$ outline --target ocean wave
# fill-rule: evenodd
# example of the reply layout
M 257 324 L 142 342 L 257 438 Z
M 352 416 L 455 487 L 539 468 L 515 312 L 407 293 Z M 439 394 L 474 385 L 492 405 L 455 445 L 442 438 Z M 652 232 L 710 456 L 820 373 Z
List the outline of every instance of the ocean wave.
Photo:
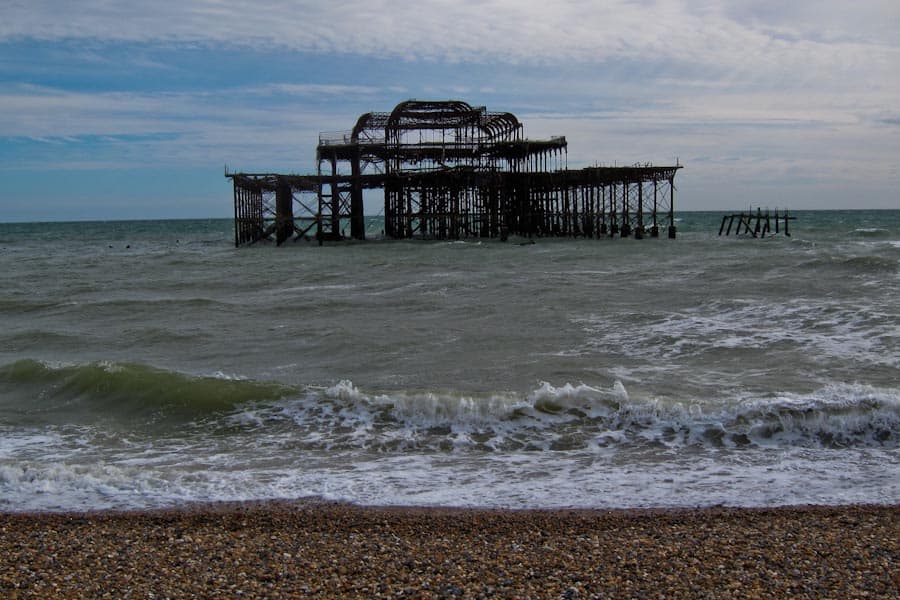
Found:
M 882 272 L 896 272 L 900 266 L 900 261 L 894 258 L 878 255 L 868 255 L 846 258 L 840 261 L 840 267 L 857 272 L 875 273 Z
M 175 308 L 185 310 L 189 309 L 210 310 L 220 310 L 231 305 L 226 301 L 201 297 L 147 297 L 143 298 L 130 298 L 94 299 L 81 302 L 80 305 L 85 307 L 100 308 L 104 310 L 114 310 L 123 308 L 135 311 L 150 310 L 159 308 L 166 309 Z
M 56 308 L 61 305 L 61 303 L 49 301 L 22 296 L 14 299 L 4 298 L 0 298 L 0 313 L 21 314 L 32 312 L 38 312 Z
M 896 390 L 849 384 L 827 386 L 811 394 L 784 393 L 759 397 L 683 400 L 629 392 L 620 380 L 608 387 L 566 383 L 560 387 L 544 382 L 530 392 L 459 393 L 452 390 L 366 392 L 346 379 L 330 386 L 291 386 L 274 382 L 260 382 L 223 374 L 196 376 L 129 363 L 52 364 L 31 360 L 21 360 L 0 368 L 0 411 L 6 427 L 91 427 L 95 432 L 128 430 L 147 435 L 209 435 L 254 444 L 277 443 L 283 451 L 472 452 L 548 451 L 626 447 L 682 448 L 803 447 L 900 447 L 900 396 Z
M 54 365 L 21 360 L 0 369 L 0 508 L 7 510 L 72 510 L 161 506 L 184 502 L 316 496 L 367 503 L 543 507 L 554 506 L 666 506 L 726 503 L 753 505 L 836 502 L 897 502 L 896 456 L 900 443 L 900 391 L 860 385 L 831 385 L 807 394 L 785 393 L 755 397 L 681 402 L 646 395 L 617 381 L 608 386 L 541 383 L 528 393 L 500 392 L 476 395 L 447 391 L 368 391 L 347 380 L 324 386 L 291 387 L 254 382 L 232 375 L 197 377 L 126 364 Z M 124 373 L 136 380 L 148 372 L 167 390 L 122 401 L 122 394 L 135 394 L 133 385 L 102 387 Z M 37 384 L 31 408 L 12 402 L 16 418 L 10 420 L 10 390 Z M 215 389 L 213 406 L 195 403 L 194 394 L 210 395 L 208 385 Z M 95 382 L 73 396 L 71 382 L 90 379 Z M 133 429 L 123 432 L 121 423 L 128 421 Z M 110 428 L 108 412 L 118 420 Z M 50 415 L 62 415 L 57 425 Z
M 896 230 L 894 229 L 879 227 L 859 227 L 849 233 L 849 237 L 864 238 L 883 238 L 896 235 Z
M 640 316 L 640 336 L 633 335 L 634 315 L 594 314 L 572 319 L 587 335 L 585 346 L 574 349 L 595 353 L 614 348 L 629 357 L 638 357 L 668 364 L 692 360 L 705 369 L 709 365 L 718 365 L 734 373 L 748 373 L 745 357 L 752 356 L 754 362 L 764 368 L 772 353 L 786 348 L 792 351 L 802 349 L 804 358 L 812 361 L 833 358 L 846 365 L 848 359 L 864 365 L 899 366 L 900 357 L 894 352 L 896 333 L 893 306 L 853 301 L 836 301 L 826 296 L 821 298 L 794 298 L 778 303 L 753 299 L 711 300 L 681 311 L 658 312 Z M 769 368 L 779 368 L 781 364 L 769 362 Z
M 601 445 L 654 443 L 674 448 L 689 446 L 726 447 L 782 445 L 799 446 L 845 447 L 863 445 L 898 447 L 900 443 L 900 400 L 895 392 L 856 385 L 829 386 L 812 395 L 783 394 L 779 396 L 747 400 L 713 408 L 701 403 L 674 402 L 651 398 L 631 398 L 620 382 L 616 382 L 612 390 L 604 391 L 586 386 L 555 388 L 546 383 L 535 395 L 538 410 L 550 398 L 554 406 L 561 403 L 567 414 L 577 417 L 579 427 L 596 430 L 595 442 Z
M 124 467 L 102 463 L 86 465 L 59 463 L 38 463 L 34 464 L 0 464 L 0 509 L 16 511 L 23 510 L 53 511 L 89 508 L 93 510 L 146 508 L 171 504 L 171 490 L 198 492 L 184 486 L 180 490 L 172 482 L 162 481 L 154 473 L 138 467 Z
M 309 388 L 304 396 L 255 405 L 228 417 L 235 424 L 261 433 L 282 431 L 292 449 L 307 451 L 367 450 L 382 453 L 413 451 L 506 452 L 525 450 L 545 451 L 651 447 L 674 450 L 691 447 L 739 449 L 743 447 L 896 447 L 900 446 L 900 402 L 896 391 L 851 385 L 831 386 L 809 395 L 786 394 L 727 402 L 683 402 L 651 397 L 635 397 L 618 381 L 609 388 L 567 384 L 557 387 L 545 382 L 528 394 L 504 393 L 473 395 L 448 392 L 401 392 L 367 394 L 347 380 L 328 388 Z
M 846 272 L 854 275 L 859 274 L 874 274 L 886 272 L 894 272 L 900 269 L 900 261 L 892 257 L 874 253 L 854 256 L 840 255 L 822 256 L 803 262 L 799 266 L 803 271 L 814 272 L 825 270 L 833 270 L 839 272 Z
M 226 412 L 245 402 L 278 399 L 291 391 L 281 384 L 252 382 L 224 376 L 195 376 L 138 364 L 107 362 L 83 364 L 55 364 L 28 359 L 23 359 L 0 368 L 0 409 L 10 423 L 38 423 L 77 424 L 101 419 L 132 423 L 137 427 L 161 421 L 183 421 L 200 418 L 206 415 Z

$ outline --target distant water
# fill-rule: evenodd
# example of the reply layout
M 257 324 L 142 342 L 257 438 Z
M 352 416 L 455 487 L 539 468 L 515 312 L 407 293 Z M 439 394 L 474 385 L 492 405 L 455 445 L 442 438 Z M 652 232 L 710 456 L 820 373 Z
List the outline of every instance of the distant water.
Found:
M 721 213 L 681 213 L 678 239 L 478 240 L 455 242 L 381 241 L 234 248 L 231 220 L 29 224 L 0 224 L 0 509 L 17 511 L 160 507 L 192 501 L 319 497 L 363 503 L 508 507 L 611 507 L 881 503 L 900 503 L 900 211 L 797 212 L 790 237 L 718 238 Z

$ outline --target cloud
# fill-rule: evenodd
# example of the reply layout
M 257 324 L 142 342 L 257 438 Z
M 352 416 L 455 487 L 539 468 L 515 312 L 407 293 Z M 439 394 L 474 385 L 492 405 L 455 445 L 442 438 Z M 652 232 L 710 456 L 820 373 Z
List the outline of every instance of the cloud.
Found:
M 351 126 L 340 115 L 315 107 L 304 107 L 279 96 L 272 102 L 259 103 L 259 91 L 254 88 L 173 93 L 169 92 L 102 92 L 72 91 L 41 86 L 21 85 L 0 90 L 0 155 L 5 149 L 12 154 L 0 164 L 0 170 L 84 169 L 133 168 L 153 165 L 163 168 L 229 163 L 244 170 L 269 170 L 304 171 L 314 167 L 314 152 L 320 127 L 339 129 Z
M 241 48 L 255 52 L 300 52 L 297 60 L 328 63 L 334 74 L 319 71 L 319 80 L 262 81 L 255 93 L 301 96 L 374 98 L 389 85 L 395 98 L 418 93 L 436 97 L 525 91 L 520 104 L 540 102 L 566 110 L 565 102 L 554 98 L 574 98 L 575 110 L 584 110 L 585 103 L 641 106 L 677 118 L 758 122 L 789 118 L 833 120 L 837 111 L 871 116 L 891 110 L 900 96 L 900 47 L 895 34 L 900 25 L 900 4 L 882 0 L 861 0 L 850 10 L 839 0 L 813 2 L 640 0 L 544 2 L 524 0 L 371 0 L 330 3 L 281 0 L 158 0 L 154 2 L 87 0 L 69 4 L 49 0 L 14 1 L 0 24 L 0 41 L 55 40 L 96 61 L 114 62 L 102 44 L 148 44 L 165 47 Z M 342 70 L 355 56 L 391 63 L 439 64 L 438 74 L 460 64 L 483 69 L 477 82 L 458 66 L 455 80 L 429 80 L 420 89 L 386 75 L 383 80 L 359 67 Z M 171 63 L 136 51 L 125 59 L 132 70 L 171 68 Z M 253 74 L 239 67 L 234 74 L 237 81 Z M 300 66 L 299 71 L 308 75 L 309 66 Z M 547 100 L 539 100 L 541 87 Z
M 629 0 L 548 2 L 531 0 L 370 0 L 329 3 L 276 0 L 158 0 L 154 2 L 89 0 L 61 3 L 54 0 L 20 0 L 7 9 L 0 30 L 0 40 L 33 39 L 44 40 L 85 39 L 115 42 L 194 43 L 261 48 L 282 47 L 293 50 L 423 60 L 519 64 L 600 63 L 613 60 L 635 60 L 733 70 L 737 77 L 751 77 L 778 72 L 795 75 L 802 69 L 811 74 L 880 63 L 897 64 L 896 28 L 900 11 L 892 1 L 857 2 L 851 11 L 835 0 L 789 3 L 730 1 L 689 2 L 678 0 Z
M 246 101 L 248 97 L 277 96 L 272 91 L 288 89 L 288 96 L 305 87 L 278 84 L 265 91 L 258 88 L 237 88 L 183 92 L 148 91 L 108 92 L 76 91 L 45 86 L 21 85 L 0 89 L 0 136 L 52 137 L 90 135 L 142 135 L 189 129 L 205 123 L 244 123 L 259 129 L 283 129 L 297 123 L 332 121 L 335 115 L 287 101 L 263 103 Z M 349 93 L 354 87 L 341 90 L 336 86 L 317 86 L 330 88 L 334 93 Z
M 774 37 L 786 39 L 813 39 L 825 42 L 849 42 L 871 44 L 896 45 L 896 32 L 900 23 L 900 6 L 893 0 L 863 0 L 850 5 L 840 0 L 829 0 L 784 2 L 780 0 L 731 0 L 722 4 L 722 10 L 730 19 L 748 24 L 753 27 L 769 33 Z
M 372 96 L 383 92 L 382 88 L 373 86 L 306 83 L 273 83 L 253 90 L 253 92 L 267 95 L 276 94 L 285 94 L 299 96 L 313 96 L 317 97 L 328 96 L 352 96 L 356 97 L 363 96 Z
M 718 190 L 809 181 L 857 190 L 868 182 L 887 190 L 900 185 L 896 164 L 900 97 L 900 2 L 881 0 L 796 2 L 765 0 L 576 0 L 555 3 L 526 0 L 453 0 L 316 2 L 281 0 L 157 0 L 153 2 L 90 0 L 6 0 L 0 30 L 0 122 L 0 170 L 158 168 L 222 165 L 248 170 L 314 171 L 317 132 L 349 129 L 361 112 L 388 110 L 407 97 L 457 98 L 518 114 L 529 137 L 568 136 L 570 167 L 595 163 L 672 162 L 676 155 L 690 167 L 679 175 L 692 198 L 714 198 Z

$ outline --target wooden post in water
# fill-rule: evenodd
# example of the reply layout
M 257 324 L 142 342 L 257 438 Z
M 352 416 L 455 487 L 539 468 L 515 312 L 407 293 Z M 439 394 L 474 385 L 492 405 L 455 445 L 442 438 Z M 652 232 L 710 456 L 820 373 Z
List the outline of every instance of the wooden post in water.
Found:
M 610 187 L 610 230 L 609 235 L 612 237 L 619 233 L 619 226 L 616 208 L 616 198 L 615 198 L 617 186 L 613 183 Z
M 676 228 L 674 218 L 674 196 L 675 192 L 674 181 L 674 176 L 669 178 L 670 194 L 670 204 L 669 219 L 668 236 L 671 240 L 676 238 Z
M 276 189 L 276 244 L 280 245 L 290 238 L 293 234 L 294 230 L 293 207 L 293 198 L 291 184 L 279 176 Z
M 635 231 L 635 239 L 643 239 L 643 211 L 642 207 L 643 203 L 643 181 L 637 183 L 638 189 L 638 204 L 637 225 Z
M 607 223 L 606 202 L 606 185 L 604 185 L 600 188 L 601 194 L 601 204 L 600 208 L 601 220 L 599 232 L 599 236 L 603 236 L 607 235 L 608 231 Z
M 753 217 L 752 209 L 750 209 L 747 214 L 745 218 L 745 233 L 750 233 L 755 239 L 757 236 L 755 229 L 751 225 Z
M 360 180 L 361 169 L 360 164 L 361 159 L 359 146 L 357 145 L 354 150 L 351 160 L 351 204 L 350 208 L 351 216 L 351 238 L 359 240 L 365 240 L 365 228 L 364 205 L 362 187 Z
M 235 240 L 235 247 L 239 247 L 243 240 L 240 234 L 239 223 L 242 226 L 243 217 L 239 202 L 238 183 L 234 179 L 232 180 L 233 186 L 234 208 L 234 218 Z
M 621 237 L 628 237 L 631 233 L 629 207 L 629 183 L 623 183 L 622 214 L 622 223 L 620 229 L 621 233 Z

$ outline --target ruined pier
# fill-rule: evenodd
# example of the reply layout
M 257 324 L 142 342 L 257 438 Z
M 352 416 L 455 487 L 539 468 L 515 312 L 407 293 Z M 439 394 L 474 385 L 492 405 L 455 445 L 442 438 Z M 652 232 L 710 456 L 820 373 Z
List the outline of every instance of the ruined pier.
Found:
M 510 235 L 530 237 L 659 237 L 661 229 L 674 239 L 674 177 L 681 164 L 670 166 L 638 165 L 568 169 L 566 137 L 535 140 L 524 138 L 522 125 L 512 113 L 494 112 L 459 101 L 408 101 L 400 103 L 389 113 L 372 112 L 360 116 L 352 131 L 320 134 L 316 153 L 318 166 L 316 174 L 227 173 L 234 186 L 235 244 L 239 246 L 270 238 L 281 244 L 291 239 L 313 238 L 321 242 L 350 238 L 366 239 L 363 195 L 369 190 L 383 191 L 384 236 L 389 238 L 454 239 L 481 237 L 506 239 Z
M 726 235 L 731 235 L 733 226 L 735 235 L 749 235 L 755 238 L 760 237 L 765 238 L 767 234 L 771 235 L 783 232 L 785 236 L 790 237 L 789 222 L 795 220 L 795 216 L 790 216 L 788 210 L 784 210 L 782 214 L 776 208 L 773 215 L 767 208 L 764 214 L 761 208 L 757 208 L 756 213 L 751 210 L 747 212 L 733 213 L 724 215 L 719 229 L 719 236 Z

